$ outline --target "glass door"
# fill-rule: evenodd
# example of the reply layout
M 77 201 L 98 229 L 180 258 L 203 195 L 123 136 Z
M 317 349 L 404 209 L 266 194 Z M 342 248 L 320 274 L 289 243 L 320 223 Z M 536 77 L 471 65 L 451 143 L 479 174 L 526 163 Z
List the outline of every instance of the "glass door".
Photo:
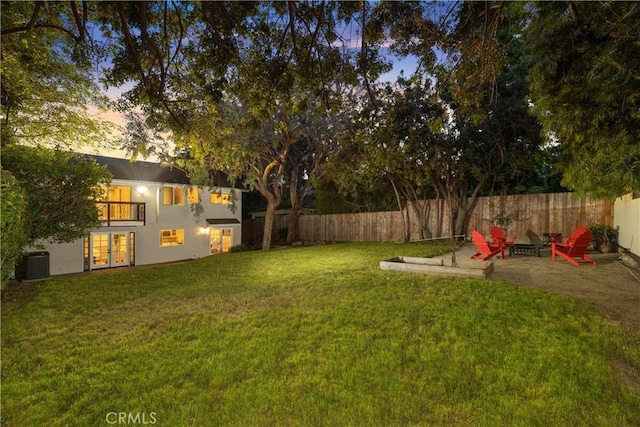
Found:
M 89 245 L 90 251 L 90 269 L 106 268 L 110 266 L 109 254 L 110 250 L 109 248 L 110 240 L 110 233 L 91 233 Z
M 232 229 L 219 229 L 215 228 L 210 230 L 210 254 L 215 254 L 228 253 L 232 245 L 233 240 L 232 237 Z
M 120 266 L 124 266 L 129 264 L 129 258 L 128 256 L 129 246 L 127 238 L 127 233 L 111 233 L 111 267 Z
M 221 253 L 221 234 L 219 229 L 211 229 L 210 232 L 210 254 L 217 254 Z
M 222 238 L 222 252 L 225 253 L 229 252 L 232 246 L 232 234 L 231 229 L 223 229 L 221 230 Z
M 131 247 L 129 238 L 134 239 L 134 233 L 124 232 L 113 232 L 109 233 L 91 233 L 89 237 L 89 261 L 91 270 L 96 269 L 130 265 L 131 258 L 130 253 Z

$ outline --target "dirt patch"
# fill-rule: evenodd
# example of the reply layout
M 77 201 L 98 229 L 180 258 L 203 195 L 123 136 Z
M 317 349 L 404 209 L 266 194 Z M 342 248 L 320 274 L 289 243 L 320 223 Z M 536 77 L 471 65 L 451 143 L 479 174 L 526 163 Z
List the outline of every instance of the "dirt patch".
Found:
M 4 308 L 8 308 L 22 305 L 32 300 L 35 296 L 37 292 L 37 282 L 26 282 L 10 281 L 6 289 L 2 294 L 1 307 Z
M 626 384 L 633 393 L 640 395 L 640 372 L 633 367 L 621 360 L 616 360 L 613 365 L 614 372 L 616 376 L 622 383 Z

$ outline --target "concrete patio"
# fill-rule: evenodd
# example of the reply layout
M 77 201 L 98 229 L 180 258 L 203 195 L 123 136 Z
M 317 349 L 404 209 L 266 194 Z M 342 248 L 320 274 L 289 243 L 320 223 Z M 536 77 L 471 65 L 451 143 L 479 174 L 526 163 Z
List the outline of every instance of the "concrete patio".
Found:
M 619 261 L 620 253 L 599 253 L 591 250 L 589 257 L 596 261 L 598 265 L 582 264 L 577 267 L 558 257 L 555 262 L 551 262 L 551 250 L 548 245 L 540 250 L 541 256 L 519 255 L 509 256 L 506 250 L 504 259 L 493 256 L 494 271 L 489 280 L 502 280 L 533 288 L 538 288 L 581 299 L 595 306 L 608 318 L 640 333 L 640 269 L 630 269 Z M 486 261 L 470 259 L 476 251 L 474 244 L 466 243 L 456 250 L 456 261 L 459 266 L 481 268 Z M 442 258 L 445 266 L 451 266 L 452 252 L 436 258 Z

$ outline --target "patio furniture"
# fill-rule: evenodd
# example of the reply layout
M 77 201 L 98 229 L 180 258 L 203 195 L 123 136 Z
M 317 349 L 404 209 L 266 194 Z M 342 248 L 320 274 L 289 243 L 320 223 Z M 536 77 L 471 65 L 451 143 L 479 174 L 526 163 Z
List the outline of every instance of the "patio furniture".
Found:
M 552 233 L 546 232 L 548 233 L 543 233 L 543 245 L 546 246 L 551 243 L 556 242 L 561 242 L 562 238 L 562 234 L 560 233 Z
M 536 233 L 531 230 L 526 230 L 526 234 L 531 244 L 539 248 L 543 248 L 545 246 L 543 241 L 542 240 Z
M 499 253 L 500 253 L 504 260 L 504 245 L 497 245 L 489 244 L 481 234 L 478 231 L 474 230 L 471 233 L 474 244 L 477 248 L 478 252 L 471 256 L 471 259 L 480 259 L 484 261 L 488 260 Z
M 551 241 L 552 253 L 551 252 L 552 262 L 555 262 L 556 254 L 568 261 L 575 266 L 579 266 L 579 262 L 590 263 L 596 266 L 596 262 L 586 256 L 587 253 L 586 248 L 590 245 L 593 235 L 586 227 L 583 226 L 576 229 L 566 243 L 555 242 Z M 580 261 L 576 260 L 577 257 Z
M 492 241 L 492 245 L 496 246 L 501 245 L 507 247 L 514 245 L 516 236 L 510 236 L 510 239 L 507 239 L 506 233 L 501 228 L 497 226 L 492 226 L 490 233 Z
M 515 255 L 530 255 L 540 257 L 540 247 L 534 244 L 523 244 L 517 243 L 508 247 L 509 253 L 510 256 Z

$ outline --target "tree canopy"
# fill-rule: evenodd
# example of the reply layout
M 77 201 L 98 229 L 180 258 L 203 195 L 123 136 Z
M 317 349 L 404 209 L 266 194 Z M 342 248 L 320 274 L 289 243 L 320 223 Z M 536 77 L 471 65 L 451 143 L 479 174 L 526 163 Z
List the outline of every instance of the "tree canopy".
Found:
M 24 214 L 27 226 L 25 232 L 28 244 L 33 244 L 41 240 L 48 240 L 54 242 L 70 242 L 84 235 L 86 231 L 100 225 L 97 201 L 101 200 L 103 194 L 98 185 L 108 183 L 111 176 L 104 166 L 98 166 L 94 161 L 86 160 L 83 156 L 58 149 L 36 148 L 12 145 L 2 147 L 2 167 L 11 173 L 26 195 L 27 208 Z
M 87 145 L 103 146 L 112 126 L 95 115 L 100 108 L 106 107 L 106 99 L 98 86 L 92 63 L 100 55 L 90 36 L 89 25 L 90 3 L 32 2 L 2 1 L 1 129 L 2 167 L 2 278 L 3 285 L 25 247 L 47 240 L 58 242 L 68 242 L 81 237 L 90 229 L 100 225 L 96 203 L 98 184 L 108 182 L 110 175 L 106 170 L 68 151 Z
M 244 179 L 267 199 L 266 227 L 270 226 L 285 189 L 298 190 L 298 176 L 313 174 L 323 160 L 329 138 L 322 137 L 336 122 L 331 117 L 339 108 L 344 87 L 357 83 L 359 70 L 356 61 L 340 39 L 339 24 L 351 19 L 359 9 L 357 3 L 319 2 L 234 2 L 194 3 L 142 2 L 135 4 L 112 4 L 114 20 L 104 13 L 103 26 L 108 29 L 115 62 L 107 74 L 107 81 L 118 85 L 132 80 L 135 86 L 123 96 L 122 108 L 141 106 L 152 127 L 160 126 L 171 132 L 178 147 L 203 168 L 223 170 L 233 177 Z M 327 127 L 320 133 L 309 132 L 322 118 Z M 265 227 L 263 247 L 269 247 L 271 231 Z M 304 162 L 310 169 L 301 172 L 300 168 Z
M 27 145 L 46 144 L 50 146 L 63 145 L 70 147 L 104 144 L 112 125 L 108 122 L 97 117 L 98 112 L 107 108 L 107 100 L 99 88 L 93 65 L 99 54 L 88 34 L 88 3 L 83 4 L 83 10 L 76 10 L 76 3 L 43 2 L 2 1 L 2 53 L 1 82 L 2 117 L 1 121 L 3 145 L 9 141 Z
M 561 151 L 561 166 L 564 176 L 563 184 L 581 193 L 589 193 L 601 197 L 616 197 L 632 189 L 640 190 L 640 4 L 636 2 L 536 2 L 532 22 L 524 35 L 530 56 L 535 64 L 530 75 L 532 98 L 537 114 L 551 142 L 559 144 Z
M 276 117 L 288 116 L 287 129 L 292 129 L 298 103 L 289 103 L 292 95 L 322 98 L 328 111 L 342 107 L 347 86 L 374 112 L 387 108 L 374 80 L 390 66 L 383 54 L 386 44 L 395 55 L 415 55 L 420 63 L 414 78 L 434 87 L 427 95 L 451 117 L 439 119 L 442 136 L 425 143 L 424 161 L 433 191 L 448 200 L 456 234 L 465 232 L 466 215 L 478 195 L 488 191 L 519 192 L 547 186 L 550 175 L 548 170 L 554 143 L 558 144 L 567 187 L 601 196 L 614 196 L 637 186 L 637 76 L 633 44 L 637 7 L 595 3 L 583 7 L 577 20 L 575 3 L 413 2 L 352 3 L 316 2 L 286 2 L 191 4 L 151 2 L 111 5 L 117 18 L 103 21 L 114 41 L 114 63 L 107 80 L 117 84 L 132 80 L 136 85 L 125 97 L 125 106 L 142 105 L 152 124 L 162 123 L 178 134 L 188 152 L 209 167 L 230 167 L 233 159 L 220 153 L 245 154 L 264 163 L 259 175 L 266 186 L 251 178 L 272 207 L 279 204 L 285 187 L 294 185 L 286 171 L 288 156 L 302 139 L 284 131 Z M 235 123 L 239 109 L 227 116 L 219 113 L 241 105 L 244 123 L 260 127 L 263 136 L 251 135 L 253 148 L 235 139 L 236 150 L 223 147 L 212 140 L 243 134 Z M 399 138 L 398 118 L 371 114 L 379 126 L 377 138 Z M 383 177 L 393 188 L 398 182 L 388 170 L 394 155 L 408 155 L 405 145 L 398 153 L 383 144 L 380 164 L 387 163 Z M 340 37 L 342 28 L 357 23 L 358 49 L 349 48 L 353 40 Z M 340 153 L 372 154 L 370 145 L 347 150 L 343 141 Z M 609 85 L 620 86 L 623 101 L 601 90 Z M 434 135 L 436 122 L 424 121 L 423 135 Z M 571 84 L 597 74 L 584 88 Z M 247 178 L 251 169 L 250 162 L 238 169 Z M 375 158 L 367 157 L 368 171 L 375 171 Z M 395 188 L 397 201 L 401 188 L 415 188 L 416 182 Z M 545 146 L 541 135 L 557 138 Z M 271 126 L 272 137 L 264 138 L 265 126 Z M 575 44 L 578 34 L 605 36 L 585 37 Z M 203 125 L 208 131 L 193 139 Z M 611 111 L 623 112 L 614 122 Z M 606 139 L 619 141 L 614 145 L 601 143 Z M 360 181 L 352 176 L 347 181 L 352 185 Z M 280 139 L 280 148 L 274 149 L 272 142 Z M 210 137 L 214 129 L 228 129 Z M 395 175 L 406 180 L 409 175 L 399 172 Z M 561 61 L 564 74 L 557 73 Z
M 159 149 L 167 138 L 177 145 L 178 153 L 163 152 L 165 158 L 194 170 L 221 169 L 255 187 L 267 201 L 268 212 L 274 212 L 286 189 L 295 208 L 307 193 L 311 178 L 325 174 L 325 188 L 342 188 L 343 194 L 358 194 L 353 203 L 387 206 L 393 198 L 399 207 L 416 196 L 432 193 L 446 200 L 454 220 L 453 233 L 466 232 L 466 214 L 479 194 L 494 191 L 518 192 L 548 187 L 550 162 L 559 160 L 566 187 L 600 197 L 616 197 L 629 190 L 640 190 L 640 42 L 640 5 L 633 2 L 339 2 L 319 1 L 182 2 L 176 1 L 106 2 L 2 2 L 2 142 L 75 146 L 105 140 L 105 125 L 91 116 L 87 107 L 104 105 L 96 80 L 109 87 L 125 87 L 117 107 L 132 118 L 126 136 L 135 152 L 150 153 L 152 143 Z M 416 73 L 381 89 L 376 79 L 391 67 L 387 53 L 418 58 Z M 338 170 L 346 164 L 357 165 L 350 177 Z M 266 229 L 263 247 L 269 247 L 271 232 Z M 378 200 L 361 200 L 366 193 Z

